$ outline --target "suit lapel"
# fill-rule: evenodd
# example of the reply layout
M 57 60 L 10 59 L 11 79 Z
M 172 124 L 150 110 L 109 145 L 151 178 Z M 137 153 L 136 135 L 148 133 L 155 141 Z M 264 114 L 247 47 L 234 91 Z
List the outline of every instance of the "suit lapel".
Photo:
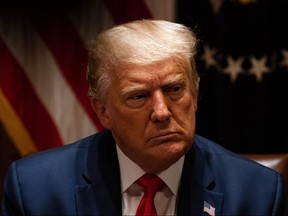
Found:
M 75 187 L 76 195 L 76 199 L 78 215 L 122 215 L 121 199 L 120 178 L 120 174 L 115 143 L 110 132 L 105 132 L 97 141 L 98 144 L 95 143 L 96 141 L 91 145 L 87 153 L 87 164 L 86 168 L 83 173 L 83 176 L 85 180 L 85 184 L 77 186 Z
M 76 187 L 76 192 L 77 214 L 79 215 L 121 215 L 121 204 L 121 200 L 120 199 L 118 203 L 115 203 L 115 201 L 108 188 L 104 185 L 100 183 L 99 185 L 97 184 L 93 184 L 84 186 L 80 186 Z
M 204 201 L 210 208 L 210 213 L 215 213 L 215 215 L 221 215 L 222 210 L 223 194 L 213 191 L 215 184 L 215 178 L 211 170 L 206 161 L 205 157 L 202 153 L 194 144 L 190 151 L 186 154 L 185 159 L 182 175 L 180 188 L 179 193 L 178 208 L 177 215 L 208 215 L 209 208 L 207 207 L 204 210 Z M 215 208 L 215 210 L 212 209 Z

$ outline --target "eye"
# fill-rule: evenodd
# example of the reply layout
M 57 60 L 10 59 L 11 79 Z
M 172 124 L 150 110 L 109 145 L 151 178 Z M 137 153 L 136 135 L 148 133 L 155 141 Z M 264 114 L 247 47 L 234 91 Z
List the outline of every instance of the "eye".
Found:
M 182 97 L 184 93 L 184 89 L 183 85 L 179 84 L 175 85 L 173 85 L 166 88 L 165 91 L 168 96 L 173 100 L 177 100 L 181 98 Z
M 136 93 L 138 94 L 134 94 L 130 95 L 126 101 L 127 106 L 133 108 L 139 108 L 143 106 L 144 106 L 144 105 L 146 101 L 146 99 L 148 95 L 144 93 Z
M 182 87 L 179 85 L 175 85 L 177 86 L 172 86 L 170 90 L 170 92 L 175 93 L 177 93 L 181 91 Z
M 136 100 L 140 100 L 146 97 L 145 96 L 144 94 L 138 94 L 133 96 L 132 95 L 131 99 Z

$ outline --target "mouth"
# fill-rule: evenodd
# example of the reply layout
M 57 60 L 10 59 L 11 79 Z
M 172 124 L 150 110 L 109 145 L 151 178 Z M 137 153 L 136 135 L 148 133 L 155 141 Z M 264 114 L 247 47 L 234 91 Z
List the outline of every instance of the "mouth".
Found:
M 179 137 L 180 133 L 178 132 L 167 131 L 165 132 L 161 132 L 158 134 L 151 137 L 148 141 L 149 142 L 154 141 L 152 142 L 161 143 L 170 141 L 175 141 L 179 140 Z

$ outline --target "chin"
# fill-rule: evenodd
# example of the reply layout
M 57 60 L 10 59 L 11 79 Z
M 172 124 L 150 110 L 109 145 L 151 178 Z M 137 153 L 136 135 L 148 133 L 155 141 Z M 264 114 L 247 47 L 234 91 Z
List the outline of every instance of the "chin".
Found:
M 170 161 L 173 163 L 177 161 L 179 159 L 184 155 L 186 154 L 186 153 L 190 148 L 191 147 L 183 144 L 179 144 L 171 143 L 169 146 L 167 145 L 160 149 L 159 154 L 159 160 L 160 158 L 165 161 Z
M 191 145 L 186 145 L 185 143 L 181 142 L 166 142 L 168 143 L 163 143 L 154 147 L 153 151 L 147 154 L 146 153 L 145 159 L 141 166 L 144 170 L 151 173 L 155 173 L 160 172 L 168 168 L 173 164 L 179 160 L 182 156 L 186 154 L 186 152 L 190 149 Z

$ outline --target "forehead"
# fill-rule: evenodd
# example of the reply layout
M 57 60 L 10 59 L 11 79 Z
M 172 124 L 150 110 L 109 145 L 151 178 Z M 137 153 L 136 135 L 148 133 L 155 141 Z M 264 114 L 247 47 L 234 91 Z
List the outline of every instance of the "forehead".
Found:
M 115 74 L 116 81 L 120 82 L 120 84 L 126 85 L 126 82 L 151 82 L 151 83 L 157 80 L 161 81 L 170 80 L 174 80 L 187 78 L 187 67 L 183 62 L 170 59 L 162 61 L 153 64 L 147 65 L 138 65 L 132 64 L 128 65 L 128 64 L 118 68 Z

